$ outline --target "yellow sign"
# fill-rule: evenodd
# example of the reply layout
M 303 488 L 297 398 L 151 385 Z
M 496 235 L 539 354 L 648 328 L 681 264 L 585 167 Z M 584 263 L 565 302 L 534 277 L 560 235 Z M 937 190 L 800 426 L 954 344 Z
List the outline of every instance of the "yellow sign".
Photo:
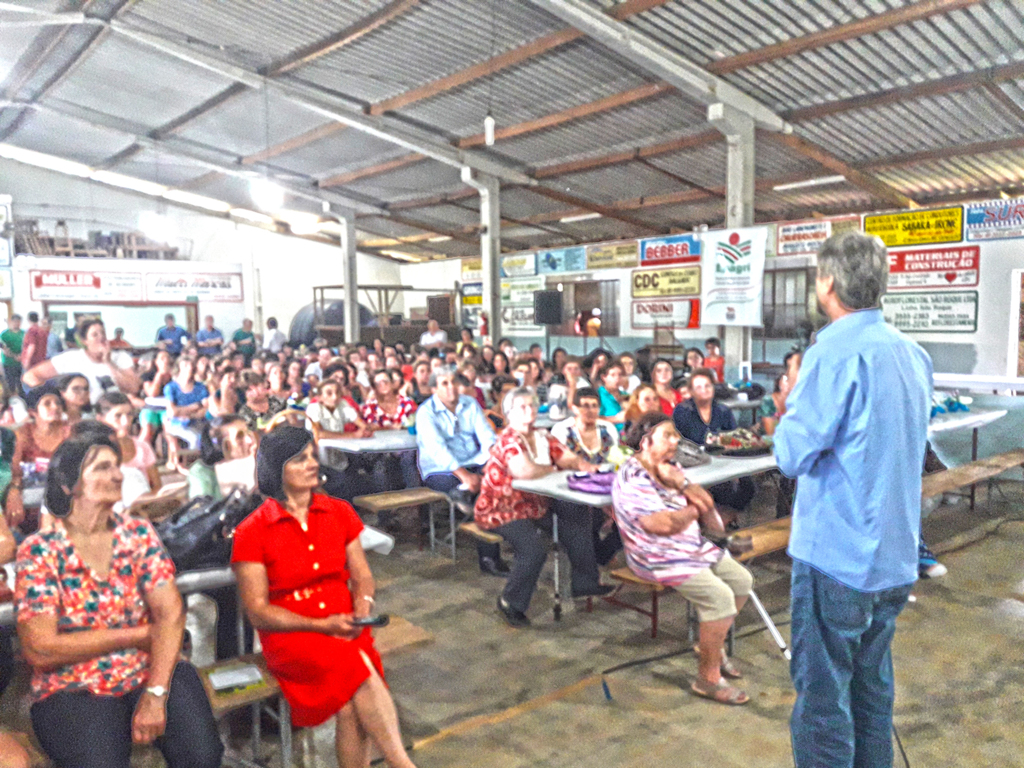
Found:
M 898 213 L 865 215 L 864 220 L 864 230 L 866 234 L 879 236 L 887 246 L 907 246 L 929 244 L 952 243 L 961 241 L 963 236 L 963 209 L 959 206 L 940 209 L 914 210 Z
M 682 267 L 633 271 L 632 284 L 632 298 L 646 298 L 676 296 L 699 296 L 701 292 L 701 270 L 700 266 Z
M 482 260 L 479 258 L 464 258 L 461 265 L 462 279 L 462 283 L 475 282 L 479 282 L 482 278 Z
M 637 266 L 639 246 L 637 240 L 626 242 L 586 246 L 587 265 L 588 269 L 633 267 Z

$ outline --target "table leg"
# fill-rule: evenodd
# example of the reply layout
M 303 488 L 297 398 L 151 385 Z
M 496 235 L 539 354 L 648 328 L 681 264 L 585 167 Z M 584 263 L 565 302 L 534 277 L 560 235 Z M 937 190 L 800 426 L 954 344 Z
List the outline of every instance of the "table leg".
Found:
M 552 529 L 554 564 L 554 598 L 553 615 L 555 621 L 560 621 L 562 612 L 560 589 L 560 555 L 558 533 L 558 518 L 556 514 L 552 513 Z

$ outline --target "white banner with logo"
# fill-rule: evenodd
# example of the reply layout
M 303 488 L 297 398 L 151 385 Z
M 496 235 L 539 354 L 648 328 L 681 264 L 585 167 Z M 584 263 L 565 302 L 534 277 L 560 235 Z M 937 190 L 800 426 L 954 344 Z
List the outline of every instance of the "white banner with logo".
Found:
M 242 275 L 235 273 L 191 273 L 179 274 L 150 272 L 146 276 L 146 292 L 147 300 L 164 302 L 173 301 L 187 301 L 191 296 L 201 301 L 224 302 L 239 302 L 243 301 Z
M 766 227 L 749 227 L 745 228 L 710 231 L 702 234 L 701 312 L 703 325 L 762 326 L 762 300 L 767 234 Z

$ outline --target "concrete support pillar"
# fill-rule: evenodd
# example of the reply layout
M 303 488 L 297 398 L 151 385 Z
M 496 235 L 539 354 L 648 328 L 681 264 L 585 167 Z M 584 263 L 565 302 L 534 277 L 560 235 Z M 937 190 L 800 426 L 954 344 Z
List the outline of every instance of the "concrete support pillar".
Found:
M 356 246 L 355 212 L 351 209 L 344 209 L 336 212 L 341 225 L 340 243 L 342 254 L 342 265 L 343 283 L 345 287 L 344 316 L 344 340 L 346 344 L 358 343 L 360 334 L 359 306 L 358 301 L 358 278 Z
M 727 147 L 726 228 L 749 227 L 754 223 L 755 163 L 755 123 L 751 117 L 723 104 L 711 104 L 708 109 L 708 121 L 726 137 Z M 752 358 L 752 333 L 749 327 L 724 327 L 723 344 L 727 379 L 738 377 L 741 364 L 750 362 Z
M 495 344 L 502 334 L 501 322 L 500 287 L 501 282 L 500 261 L 501 255 L 500 232 L 500 181 L 495 177 L 477 172 L 468 167 L 462 167 L 462 181 L 477 190 L 480 198 L 480 250 L 483 288 L 482 309 L 487 315 L 491 340 Z

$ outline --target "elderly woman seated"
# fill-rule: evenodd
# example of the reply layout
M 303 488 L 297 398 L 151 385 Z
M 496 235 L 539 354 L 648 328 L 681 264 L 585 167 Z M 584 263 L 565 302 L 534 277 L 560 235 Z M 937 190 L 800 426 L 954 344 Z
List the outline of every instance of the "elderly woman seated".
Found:
M 214 768 L 220 765 L 223 751 L 209 703 L 195 668 L 179 660 L 185 620 L 181 598 L 174 582 L 174 568 L 150 523 L 113 511 L 121 496 L 120 448 L 113 438 L 70 438 L 55 451 L 49 466 L 44 502 L 55 519 L 51 529 L 26 538 L 18 550 L 16 594 L 17 628 L 25 658 L 33 669 L 31 718 L 36 735 L 46 753 L 60 768 L 129 768 L 133 743 L 156 743 L 170 768 Z
M 680 438 L 670 418 L 660 412 L 642 415 L 624 437 L 624 442 L 637 452 L 618 471 L 612 490 L 614 509 L 630 569 L 644 579 L 673 587 L 697 608 L 699 623 L 699 673 L 692 687 L 694 693 L 721 703 L 736 705 L 750 701 L 744 692 L 728 684 L 723 678 L 738 678 L 742 675 L 725 655 L 723 644 L 736 615 L 746 601 L 752 586 L 752 575 L 726 552 L 704 537 L 701 528 L 721 534 L 723 525 L 710 495 L 701 487 L 688 482 L 683 472 L 673 461 Z
M 595 466 L 579 458 L 546 432 L 534 429 L 538 406 L 534 390 L 520 386 L 505 397 L 505 410 L 508 426 L 499 434 L 484 468 L 480 494 L 475 505 L 475 521 L 480 528 L 500 534 L 513 548 L 515 560 L 505 588 L 497 600 L 498 609 L 512 627 L 522 627 L 530 623 L 526 613 L 549 549 L 542 536 L 541 528 L 550 526 L 550 515 L 543 497 L 513 489 L 512 480 L 541 478 L 557 469 L 596 470 Z M 591 531 L 591 511 L 571 505 L 558 508 L 560 542 L 567 552 L 572 568 L 572 595 L 576 597 L 607 594 L 612 588 L 600 584 Z
M 292 724 L 301 727 L 315 726 L 333 717 L 336 722 L 337 763 L 344 768 L 369 767 L 371 741 L 392 768 L 412 768 L 403 745 L 395 705 L 383 680 L 383 669 L 369 629 L 353 622 L 368 617 L 374 609 L 374 581 L 359 539 L 363 526 L 349 503 L 317 493 L 321 476 L 312 434 L 298 427 L 280 426 L 263 438 L 257 456 L 258 488 L 268 499 L 236 529 L 232 561 L 245 611 L 260 635 L 264 657 L 292 710 Z

